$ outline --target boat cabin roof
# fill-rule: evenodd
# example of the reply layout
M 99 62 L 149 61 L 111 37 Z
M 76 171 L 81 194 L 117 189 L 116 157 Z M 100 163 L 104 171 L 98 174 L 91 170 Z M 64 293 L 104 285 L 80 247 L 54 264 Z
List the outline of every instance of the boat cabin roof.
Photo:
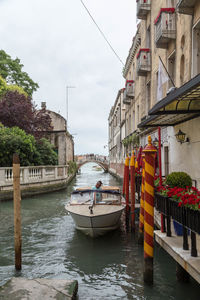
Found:
M 101 190 L 114 190 L 118 191 L 121 189 L 119 187 L 115 186 L 103 186 L 102 185 Z M 80 187 L 75 190 L 79 191 L 88 190 L 92 190 L 92 187 L 90 186 L 86 186 L 84 187 Z

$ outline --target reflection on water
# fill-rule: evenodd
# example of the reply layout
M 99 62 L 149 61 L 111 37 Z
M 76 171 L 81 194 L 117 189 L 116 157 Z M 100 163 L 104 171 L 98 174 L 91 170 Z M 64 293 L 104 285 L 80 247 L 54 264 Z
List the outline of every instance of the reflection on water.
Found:
M 70 216 L 66 214 L 64 206 L 69 199 L 72 190 L 78 186 L 94 186 L 97 180 L 101 180 L 104 185 L 116 185 L 121 186 L 121 182 L 118 181 L 108 173 L 104 173 L 93 168 L 94 163 L 83 166 L 81 171 L 66 190 L 59 192 L 27 198 L 22 201 L 22 225 L 23 253 L 22 258 L 23 262 L 22 271 L 16 273 L 14 269 L 13 226 L 13 206 L 12 202 L 0 202 L 0 286 L 13 276 L 21 276 L 29 278 L 43 277 L 50 278 L 78 279 L 79 284 L 79 299 L 138 299 L 167 300 L 198 299 L 200 291 L 199 286 L 193 279 L 190 284 L 184 285 L 176 282 L 175 273 L 175 262 L 160 248 L 155 246 L 154 273 L 154 287 L 143 286 L 143 252 L 142 247 L 137 245 L 133 235 L 125 233 L 123 226 L 118 230 L 102 237 L 96 239 L 92 239 L 75 230 L 73 221 Z

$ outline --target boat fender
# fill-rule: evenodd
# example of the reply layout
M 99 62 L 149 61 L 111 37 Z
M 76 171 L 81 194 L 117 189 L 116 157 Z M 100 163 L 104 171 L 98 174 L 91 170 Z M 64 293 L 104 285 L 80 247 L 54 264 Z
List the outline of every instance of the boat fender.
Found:
M 93 214 L 93 205 L 91 206 L 89 206 L 90 214 Z

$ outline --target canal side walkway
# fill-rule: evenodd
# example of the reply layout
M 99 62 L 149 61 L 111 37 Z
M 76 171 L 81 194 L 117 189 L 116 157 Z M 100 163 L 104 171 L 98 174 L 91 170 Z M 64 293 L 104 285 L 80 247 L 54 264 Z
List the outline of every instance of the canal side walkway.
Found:
M 47 300 L 52 299 L 67 300 L 71 300 L 76 299 L 76 296 L 78 288 L 78 280 L 72 280 L 50 279 L 35 279 L 15 278 L 11 278 L 4 286 L 0 287 L 0 300 L 17 300 L 17 299 L 36 300 L 40 299 Z
M 183 236 L 177 236 L 173 228 L 173 224 L 171 220 L 171 232 L 172 236 L 170 237 L 167 236 L 166 233 L 163 233 L 159 230 L 154 230 L 154 236 L 155 240 L 173 259 L 192 277 L 200 284 L 200 235 L 196 234 L 196 241 L 197 257 L 192 257 L 191 254 L 191 239 L 189 234 L 188 238 L 189 250 L 184 250 L 183 247 Z M 156 209 L 154 217 L 155 219 L 155 223 L 159 228 L 160 226 L 160 214 Z
M 171 237 L 167 237 L 165 232 L 164 234 L 159 230 L 155 230 L 154 233 L 155 239 L 158 244 L 178 263 L 182 266 L 183 269 L 189 273 L 191 277 L 192 277 L 200 284 L 200 256 L 194 257 L 191 256 L 191 248 L 190 237 L 188 238 L 189 246 L 189 250 L 183 250 L 183 237 L 181 236 L 176 236 L 174 232 Z M 197 248 L 198 256 L 200 253 L 200 237 L 198 234 L 196 240 L 197 244 Z

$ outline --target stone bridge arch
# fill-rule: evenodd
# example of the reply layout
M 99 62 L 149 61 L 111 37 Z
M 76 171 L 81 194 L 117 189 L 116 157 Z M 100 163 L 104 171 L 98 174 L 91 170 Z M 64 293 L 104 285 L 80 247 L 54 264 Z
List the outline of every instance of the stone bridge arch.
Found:
M 91 163 L 95 163 L 101 167 L 103 167 L 101 168 L 105 171 L 103 172 L 108 172 L 108 163 L 106 162 L 104 162 L 92 159 L 88 159 L 80 162 L 77 162 L 77 166 L 78 170 L 85 164 L 93 162 Z

